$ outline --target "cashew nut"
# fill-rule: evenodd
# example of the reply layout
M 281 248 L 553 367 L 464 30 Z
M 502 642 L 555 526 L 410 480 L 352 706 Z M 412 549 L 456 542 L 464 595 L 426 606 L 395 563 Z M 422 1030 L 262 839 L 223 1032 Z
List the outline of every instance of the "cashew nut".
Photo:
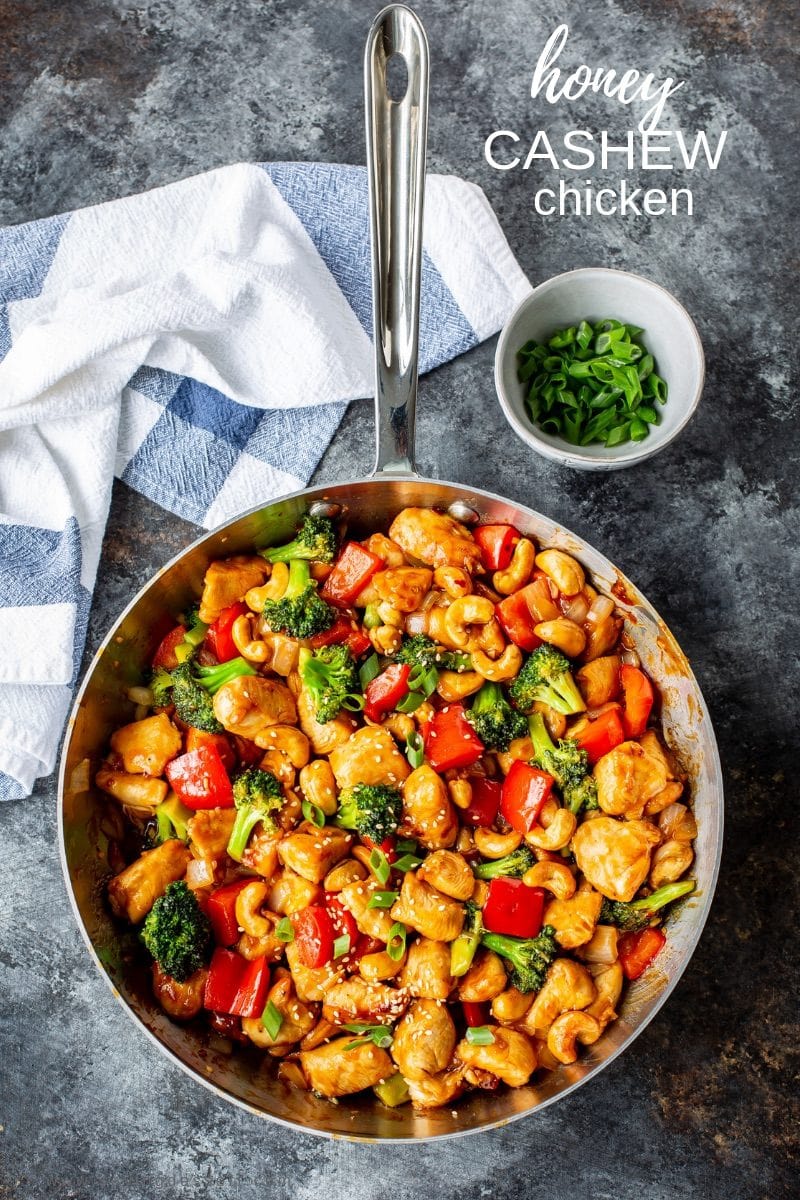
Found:
M 470 636 L 467 646 L 467 650 L 472 653 L 482 651 L 490 658 L 498 659 L 506 647 L 506 641 L 497 618 L 494 617 L 484 625 L 478 627 L 477 632 Z
M 404 627 L 405 616 L 402 612 L 388 601 L 382 601 L 377 606 L 377 613 L 384 625 L 402 630 Z
M 564 1064 L 573 1063 L 577 1057 L 576 1041 L 587 1045 L 597 1041 L 602 1031 L 601 1026 L 595 1018 L 580 1011 L 570 1011 L 562 1014 L 551 1025 L 547 1035 L 547 1047 L 557 1060 Z
M 526 1025 L 537 1029 L 547 1029 L 562 1012 L 586 1008 L 596 998 L 596 989 L 591 977 L 586 968 L 572 960 L 558 957 L 549 969 L 545 982 L 538 993 L 528 1014 Z
M 441 566 L 434 569 L 433 580 L 435 586 L 442 589 L 451 599 L 457 599 L 468 594 L 472 585 L 469 574 L 461 568 L 450 566 Z
M 448 781 L 448 790 L 451 800 L 457 808 L 464 809 L 468 808 L 472 799 L 472 786 L 467 778 L 457 778 Z
M 535 827 L 525 835 L 525 839 L 528 844 L 539 849 L 550 851 L 559 850 L 566 846 L 574 834 L 577 824 L 577 820 L 574 814 L 567 808 L 559 808 L 546 828 L 542 829 Z
M 402 635 L 401 630 L 389 624 L 384 624 L 369 631 L 370 639 L 375 650 L 380 654 L 391 655 L 396 653 L 400 648 L 402 641 Z
M 480 649 L 474 650 L 472 654 L 472 664 L 475 672 L 479 674 L 483 680 L 489 680 L 493 682 L 502 682 L 507 681 L 515 677 L 519 671 L 522 664 L 522 654 L 519 648 L 513 643 L 509 643 L 505 648 L 498 659 L 493 660 Z
M 692 863 L 694 855 L 691 845 L 675 839 L 670 839 L 656 849 L 652 857 L 649 881 L 654 889 L 679 879 Z
M 484 677 L 476 671 L 457 672 L 453 671 L 441 671 L 436 690 L 441 697 L 449 703 L 454 703 L 478 691 L 485 681 Z
M 272 567 L 270 577 L 266 584 L 249 590 L 245 595 L 245 602 L 252 611 L 260 614 L 263 610 L 266 601 L 280 599 L 283 595 L 288 584 L 289 568 L 286 563 L 274 563 Z
M 534 544 L 528 538 L 521 538 L 516 544 L 512 558 L 508 568 L 495 571 L 492 578 L 493 587 L 498 592 L 504 595 L 509 595 L 518 590 L 527 583 L 533 570 L 536 553 Z
M 531 1006 L 532 999 L 530 994 L 522 993 L 513 987 L 509 987 L 492 1000 L 491 1009 L 492 1016 L 500 1022 L 514 1022 L 520 1020 Z
M 453 848 L 456 852 L 466 855 L 470 854 L 474 848 L 474 841 L 471 829 L 463 825 L 459 830 L 458 836 L 455 844 Z
M 387 568 L 402 566 L 406 564 L 405 554 L 399 545 L 382 533 L 372 533 L 364 544 L 372 553 L 384 560 Z
M 338 892 L 351 883 L 362 881 L 367 878 L 368 872 L 365 866 L 360 862 L 349 857 L 335 866 L 324 878 L 323 887 L 326 892 Z
M 522 834 L 513 830 L 507 833 L 502 834 L 488 828 L 482 827 L 474 830 L 474 841 L 476 849 L 485 857 L 493 860 L 502 858 L 517 849 L 522 841 Z
M 310 756 L 310 742 L 306 735 L 296 727 L 287 725 L 273 725 L 259 732 L 254 740 L 259 747 L 266 749 L 278 749 L 284 752 L 294 767 L 299 769 L 308 763 Z
M 247 934 L 255 938 L 266 937 L 272 930 L 271 922 L 261 914 L 260 909 L 266 899 L 268 891 L 267 884 L 260 880 L 255 880 L 245 885 L 237 895 L 235 905 L 235 914 L 238 926 Z
M 575 657 L 582 652 L 586 644 L 586 634 L 580 626 L 566 617 L 560 617 L 553 620 L 542 622 L 534 626 L 534 633 L 543 641 L 555 646 L 568 656 Z
M 576 887 L 575 877 L 565 864 L 543 860 L 528 869 L 522 877 L 525 884 L 530 887 L 539 887 L 547 890 L 559 900 L 568 900 L 574 895 Z
M 618 961 L 609 965 L 591 964 L 590 968 L 597 994 L 593 1002 L 584 1010 L 589 1015 L 594 1017 L 603 1027 L 616 1018 L 617 1014 L 615 1007 L 622 991 L 624 978 L 621 965 Z
M 295 785 L 296 771 L 287 754 L 282 750 L 275 748 L 269 748 L 264 754 L 260 763 L 260 767 L 276 777 L 284 788 L 291 788 Z
M 581 565 L 571 556 L 558 549 L 549 549 L 541 552 L 535 557 L 535 563 L 556 585 L 558 591 L 567 596 L 574 596 L 583 589 L 585 582 L 585 573 Z
M 457 599 L 447 608 L 444 619 L 444 629 L 451 643 L 457 648 L 465 648 L 470 640 L 470 625 L 485 625 L 494 618 L 494 605 L 487 598 L 472 594 Z
M 254 638 L 252 624 L 254 617 L 250 614 L 243 614 L 234 621 L 231 630 L 232 639 L 240 655 L 249 662 L 264 663 L 269 655 L 269 648 L 264 641 Z
M 328 761 L 324 759 L 316 759 L 301 768 L 299 781 L 300 787 L 306 799 L 320 808 L 326 816 L 332 816 L 337 810 L 337 795 L 334 775 Z

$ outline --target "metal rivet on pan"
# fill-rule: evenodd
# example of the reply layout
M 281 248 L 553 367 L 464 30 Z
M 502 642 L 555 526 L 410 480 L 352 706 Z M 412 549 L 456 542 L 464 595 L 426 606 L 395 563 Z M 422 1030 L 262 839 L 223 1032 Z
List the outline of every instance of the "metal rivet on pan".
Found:
M 310 515 L 318 517 L 327 517 L 333 519 L 341 515 L 344 507 L 340 504 L 323 500 L 313 502 L 310 506 L 309 511 Z
M 466 525 L 476 524 L 480 520 L 480 516 L 473 508 L 462 501 L 454 501 L 447 509 L 448 514 L 456 520 Z

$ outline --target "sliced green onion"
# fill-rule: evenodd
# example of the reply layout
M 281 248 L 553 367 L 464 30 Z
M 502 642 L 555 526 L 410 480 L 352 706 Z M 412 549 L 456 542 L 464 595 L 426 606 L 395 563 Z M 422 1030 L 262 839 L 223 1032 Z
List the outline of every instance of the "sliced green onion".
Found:
M 359 679 L 363 691 L 369 683 L 380 674 L 380 664 L 377 654 L 373 652 L 364 662 L 359 669 Z
M 274 1003 L 270 999 L 266 1005 L 262 1014 L 260 1021 L 270 1038 L 274 1041 L 278 1034 L 283 1023 L 283 1017 Z
M 382 884 L 387 884 L 391 873 L 391 869 L 386 855 L 377 846 L 370 852 L 369 861 L 370 867 L 378 881 Z
M 355 712 L 363 710 L 365 702 L 363 694 L 351 693 L 345 696 L 342 702 L 342 707 L 348 711 Z
M 395 922 L 390 929 L 389 936 L 386 946 L 386 952 L 393 961 L 399 961 L 405 953 L 406 948 L 407 932 L 406 926 L 399 922 Z
M 366 907 L 369 909 L 390 909 L 399 897 L 399 892 L 390 890 L 381 890 L 373 893 L 370 898 Z
M 424 760 L 424 742 L 422 737 L 416 730 L 407 736 L 406 741 L 406 757 L 413 770 L 421 766 Z
M 475 1026 L 466 1028 L 466 1039 L 470 1044 L 477 1045 L 488 1045 L 493 1043 L 495 1039 L 492 1030 L 487 1026 Z
M 308 800 L 303 800 L 301 806 L 302 815 L 308 821 L 319 827 L 325 826 L 325 814 L 319 806 Z
M 403 699 L 399 701 L 395 707 L 397 712 L 408 713 L 414 712 L 421 704 L 425 702 L 426 698 L 421 692 L 410 691 Z
M 415 853 L 418 847 L 418 844 L 416 840 L 411 838 L 398 838 L 395 845 L 396 850 L 402 854 L 405 853 Z
M 275 928 L 275 935 L 281 942 L 288 943 L 294 941 L 294 928 L 290 918 L 285 915 L 277 924 Z
M 342 1029 L 358 1034 L 371 1041 L 380 1048 L 385 1049 L 392 1045 L 393 1033 L 391 1028 L 383 1025 L 360 1022 L 352 1022 L 343 1024 Z M 348 1044 L 344 1050 L 349 1050 L 363 1044 L 363 1041 L 357 1041 Z
M 344 934 L 334 939 L 333 948 L 333 959 L 339 958 L 348 953 L 350 949 L 351 943 L 349 934 Z
M 401 872 L 405 872 L 420 866 L 423 860 L 421 858 L 409 853 L 405 853 L 397 858 L 392 865 L 394 870 Z

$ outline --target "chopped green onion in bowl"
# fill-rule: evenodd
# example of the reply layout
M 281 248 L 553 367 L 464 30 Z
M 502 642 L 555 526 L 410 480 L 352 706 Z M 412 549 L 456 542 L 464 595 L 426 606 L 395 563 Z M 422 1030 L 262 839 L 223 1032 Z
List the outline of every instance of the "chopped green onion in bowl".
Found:
M 592 324 L 587 321 L 555 331 L 546 342 L 527 341 L 517 353 L 518 379 L 526 386 L 525 403 L 530 419 L 545 433 L 562 438 L 571 445 L 582 446 L 599 443 L 612 448 L 629 441 L 638 442 L 647 438 L 651 425 L 657 425 L 660 420 L 656 404 L 666 404 L 667 384 L 657 373 L 654 359 L 643 343 L 644 329 L 607 317 Z

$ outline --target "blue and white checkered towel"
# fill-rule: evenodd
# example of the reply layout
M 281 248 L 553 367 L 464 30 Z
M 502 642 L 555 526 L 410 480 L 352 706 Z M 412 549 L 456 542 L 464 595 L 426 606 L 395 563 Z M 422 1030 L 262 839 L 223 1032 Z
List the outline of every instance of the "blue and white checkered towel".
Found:
M 352 399 L 373 395 L 370 264 L 365 170 L 353 167 L 310 164 L 234 165 L 139 195 L 0 232 L 0 800 L 24 797 L 37 777 L 52 771 L 80 660 L 114 474 L 163 507 L 209 529 L 242 510 L 305 485 Z M 427 182 L 421 325 L 421 370 L 432 369 L 494 334 L 529 288 L 480 189 L 456 177 L 431 176 Z

